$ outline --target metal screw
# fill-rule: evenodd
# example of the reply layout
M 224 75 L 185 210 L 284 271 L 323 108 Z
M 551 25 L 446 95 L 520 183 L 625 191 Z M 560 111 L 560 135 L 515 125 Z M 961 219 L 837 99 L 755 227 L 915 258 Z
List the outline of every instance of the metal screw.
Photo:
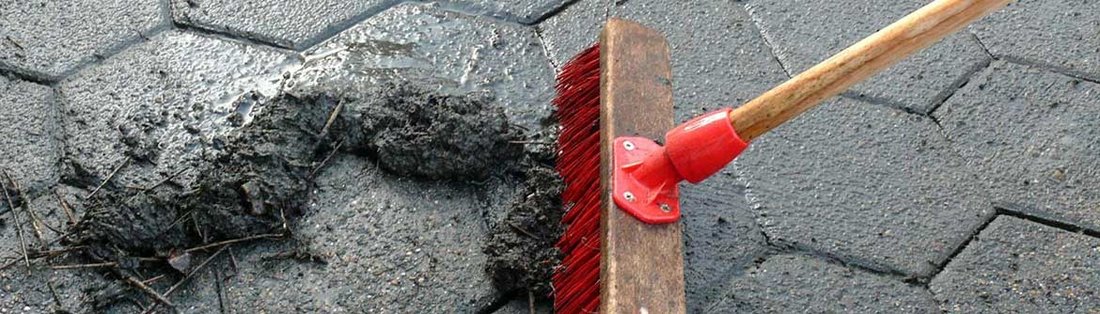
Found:
M 624 147 L 627 151 L 631 151 L 635 149 L 636 148 L 635 144 L 630 141 L 624 141 L 623 145 Z
M 632 202 L 636 199 L 635 198 L 634 194 L 628 191 L 623 193 L 623 195 L 626 200 Z
M 670 205 L 664 203 L 660 203 L 659 206 L 659 207 L 663 212 L 667 212 L 666 213 L 671 211 L 671 209 Z

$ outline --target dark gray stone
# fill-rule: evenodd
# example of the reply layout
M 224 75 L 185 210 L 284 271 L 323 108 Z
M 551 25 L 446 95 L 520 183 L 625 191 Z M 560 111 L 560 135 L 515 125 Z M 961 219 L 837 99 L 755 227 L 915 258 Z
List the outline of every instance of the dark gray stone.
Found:
M 583 1 L 573 5 L 540 25 L 541 34 L 556 65 L 561 66 L 573 56 L 596 41 L 607 14 L 636 21 L 663 32 L 667 37 L 671 47 L 674 94 L 678 122 L 719 107 L 736 106 L 751 99 L 787 78 L 742 7 L 728 1 L 681 1 L 631 0 L 620 6 L 600 1 Z
M 851 1 L 818 0 L 795 1 L 752 0 L 745 3 L 754 21 L 760 26 L 780 61 L 793 75 L 810 67 L 922 6 L 929 2 L 921 0 L 898 1 L 894 0 Z M 945 98 L 971 74 L 987 64 L 988 57 L 977 43 L 968 35 L 964 33 L 950 36 L 939 43 L 905 60 L 885 71 L 852 88 L 850 94 L 877 102 L 888 102 L 919 113 L 927 113 Z
M 56 97 L 49 87 L 6 77 L 0 75 L 0 169 L 6 172 L 29 193 L 34 194 L 56 183 L 59 176 L 60 144 Z M 6 179 L 0 172 L 0 180 Z M 8 208 L 5 204 L 1 208 Z
M 398 1 L 394 0 L 364 0 L 352 1 L 330 0 L 296 1 L 263 0 L 247 1 L 224 0 L 171 0 L 172 14 L 176 22 L 200 28 L 235 34 L 286 47 L 297 49 L 307 48 L 345 28 L 361 17 L 376 13 Z
M 823 252 L 876 269 L 927 277 L 991 214 L 992 208 L 982 196 L 981 181 L 971 174 L 951 148 L 931 119 L 896 109 L 840 98 L 808 111 L 798 118 L 757 139 L 734 163 L 747 179 L 751 205 L 755 207 L 759 223 L 773 242 Z
M 570 0 L 440 0 L 439 2 L 449 9 L 477 15 L 490 16 L 524 24 L 531 24 L 536 22 L 541 18 L 558 8 L 565 5 Z
M 706 306 L 722 300 L 728 290 L 728 285 L 731 279 L 740 274 L 745 267 L 766 253 L 764 237 L 756 223 L 746 199 L 744 185 L 735 178 L 730 171 L 724 171 L 697 185 L 681 185 L 681 199 L 684 248 L 686 294 L 689 313 L 704 313 Z
M 0 69 L 9 69 L 50 80 L 57 79 L 79 65 L 104 55 L 141 37 L 167 22 L 164 16 L 167 10 L 157 1 L 119 0 L 102 1 L 86 0 L 60 2 L 56 1 L 33 0 L 29 1 L 7 1 L 0 9 Z
M 1095 225 L 1100 225 L 1100 176 L 1100 110 L 1097 101 L 1100 97 L 1100 85 L 1031 67 L 996 61 L 990 68 L 977 75 L 934 113 L 956 149 L 990 186 L 989 193 L 994 200 L 1013 204 L 1025 210 Z
M 994 56 L 1019 62 L 1053 67 L 1059 70 L 1095 80 L 1100 80 L 1100 35 L 1100 21 L 1097 17 L 1100 13 L 1100 2 L 1088 0 L 1023 0 L 1011 2 L 1006 8 L 992 14 L 970 28 Z
M 307 94 L 322 86 L 327 92 L 334 88 L 336 93 L 353 92 L 361 86 L 369 86 L 385 82 L 413 82 L 455 92 L 488 91 L 495 97 L 495 101 L 515 123 L 532 131 L 549 122 L 553 92 L 554 73 L 532 29 L 512 23 L 442 10 L 434 4 L 402 4 L 377 15 L 306 52 L 304 69 L 295 73 L 290 93 Z
M 898 280 L 879 276 L 801 255 L 779 255 L 770 257 L 761 264 L 749 269 L 746 274 L 734 280 L 727 298 L 707 305 L 704 312 L 709 313 L 785 313 L 804 312 L 827 313 L 935 313 L 937 309 L 931 294 L 921 287 L 904 283 Z
M 149 41 L 130 48 L 94 67 L 81 72 L 60 83 L 59 89 L 63 106 L 61 114 L 65 133 L 65 157 L 75 179 L 83 179 L 82 185 L 96 185 L 129 157 L 132 161 L 119 172 L 113 181 L 124 186 L 147 186 L 182 169 L 194 166 L 191 157 L 198 156 L 215 135 L 233 128 L 228 117 L 238 111 L 233 101 L 245 91 L 256 89 L 271 95 L 278 85 L 280 71 L 294 64 L 286 53 L 212 38 L 187 32 L 173 31 L 156 36 Z M 179 176 L 185 182 L 197 174 L 190 171 Z
M 944 311 L 954 313 L 1100 313 L 1100 247 L 1100 239 L 1066 231 L 1008 216 L 999 216 L 985 229 L 931 281 L 930 288 Z
M 481 187 L 460 183 L 422 182 L 386 175 L 369 160 L 349 155 L 333 157 L 328 167 L 318 175 L 318 185 L 305 216 L 296 221 L 295 233 L 302 245 L 296 250 L 320 257 L 325 263 L 308 262 L 308 258 L 263 260 L 276 252 L 295 248 L 256 247 L 236 252 L 242 269 L 225 283 L 225 290 L 234 309 L 286 309 L 295 312 L 410 313 L 471 313 L 487 307 L 498 296 L 484 270 L 486 257 L 481 251 L 486 236 L 485 211 L 501 210 L 506 203 L 488 203 L 483 200 Z

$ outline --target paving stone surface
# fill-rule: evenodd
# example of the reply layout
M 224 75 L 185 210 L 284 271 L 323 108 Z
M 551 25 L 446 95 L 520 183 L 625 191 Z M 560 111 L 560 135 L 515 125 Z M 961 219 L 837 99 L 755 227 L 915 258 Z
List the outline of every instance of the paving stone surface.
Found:
M 705 305 L 714 303 L 724 298 L 731 279 L 742 274 L 744 268 L 766 253 L 764 236 L 756 223 L 746 198 L 744 184 L 734 177 L 731 169 L 720 173 L 700 184 L 683 186 L 681 190 L 681 199 L 684 246 L 686 295 L 688 302 L 688 313 L 699 313 L 706 312 Z
M 825 252 L 887 271 L 897 271 L 913 276 L 929 276 L 993 211 L 979 186 L 980 182 L 951 148 L 931 119 L 892 108 L 844 99 L 824 104 L 759 138 L 734 163 L 746 177 L 751 201 L 760 224 L 773 242 Z
M 291 91 L 304 93 L 317 86 L 346 86 L 371 85 L 383 82 L 416 82 L 458 92 L 489 91 L 495 96 L 495 102 L 518 124 L 534 131 L 549 121 L 551 109 L 550 100 L 553 96 L 554 72 L 531 28 L 488 18 L 441 10 L 437 4 L 402 4 L 373 17 L 306 52 L 306 68 L 294 74 L 296 86 L 291 86 Z M 348 81 L 348 84 L 328 84 L 334 81 Z
M 555 10 L 567 4 L 570 0 L 440 0 L 439 2 L 449 9 L 471 14 L 493 17 L 524 24 L 531 24 L 538 21 Z
M 804 312 L 827 313 L 935 313 L 937 306 L 930 293 L 921 287 L 823 261 L 817 258 L 800 255 L 778 255 L 770 257 L 759 265 L 748 269 L 745 275 L 734 279 L 724 299 L 707 304 L 704 313 L 781 313 Z
M 940 120 L 945 133 L 968 164 L 990 183 L 991 198 L 1043 215 L 1058 217 L 1093 225 L 1100 225 L 1100 192 L 1095 187 L 1100 185 L 1100 105 L 1100 85 L 1033 67 L 997 62 L 974 78 L 933 115 Z
M 245 265 L 224 284 L 225 293 L 235 309 L 263 309 L 269 312 L 378 313 L 433 313 L 444 312 L 471 313 L 486 307 L 499 296 L 484 271 L 486 257 L 481 252 L 487 229 L 481 212 L 502 209 L 482 199 L 482 189 L 464 184 L 443 182 L 418 182 L 385 174 L 371 161 L 358 156 L 336 156 L 320 175 L 317 190 L 313 193 L 307 214 L 296 222 L 295 233 L 302 243 L 301 250 L 324 258 L 325 263 L 292 260 L 264 260 L 264 256 L 294 248 L 254 247 L 238 251 L 239 265 Z M 197 291 L 191 304 L 209 307 L 216 306 L 216 291 Z
M 382 11 L 386 7 L 398 2 L 397 0 L 366 0 L 350 1 L 328 0 L 296 1 L 254 0 L 245 1 L 227 0 L 170 0 L 173 18 L 178 22 L 200 28 L 247 37 L 289 48 L 304 49 L 355 23 L 363 17 Z
M 60 141 L 57 101 L 50 87 L 6 77 L 0 75 L 0 148 L 0 170 L 7 172 L 26 192 L 34 194 L 56 183 L 59 177 Z M 0 207 L 7 208 L 7 204 Z
M 1100 267 L 1100 239 L 1002 215 L 991 223 L 930 283 L 930 288 L 940 302 L 942 310 L 952 313 L 1040 313 L 1100 313 L 1100 272 L 1095 271 Z
M 166 23 L 165 9 L 158 1 L 118 0 L 98 1 L 94 0 L 60 1 L 33 0 L 29 1 L 5 1 L 4 5 L 0 5 L 0 69 L 13 70 L 54 81 L 81 64 L 88 62 L 137 40 L 158 26 Z
M 815 0 L 802 1 L 796 0 L 772 1 L 768 0 L 751 0 L 744 3 L 774 50 L 777 57 L 793 75 L 810 67 L 922 6 L 929 1 L 915 0 L 899 1 L 891 0 L 851 1 Z M 988 56 L 968 34 L 963 33 L 952 36 L 922 52 L 910 57 L 885 71 L 852 88 L 848 93 L 854 96 L 864 97 L 874 102 L 885 102 L 919 113 L 927 113 L 943 100 L 973 72 L 988 64 Z
M 231 102 L 244 91 L 271 89 L 279 78 L 280 70 L 295 62 L 286 53 L 179 31 L 172 31 L 157 36 L 144 43 L 132 47 L 105 61 L 62 82 L 59 87 L 62 106 L 61 113 L 65 135 L 65 162 L 73 173 L 88 173 L 101 179 L 83 184 L 95 186 L 134 153 L 147 160 L 136 160 L 121 168 L 114 180 L 124 186 L 146 186 L 189 165 L 189 158 L 201 154 L 201 143 L 208 143 L 214 134 L 234 127 L 227 117 L 238 110 Z M 184 173 L 180 178 L 186 182 L 195 173 Z M 158 150 L 160 154 L 142 154 L 142 150 Z M 151 176 L 142 173 L 161 174 Z
M 670 44 L 672 57 L 674 96 L 678 122 L 719 107 L 738 106 L 786 79 L 785 73 L 770 52 L 759 32 L 741 7 L 729 1 L 710 1 L 674 2 L 650 0 L 633 0 L 621 5 L 606 1 L 580 1 L 539 26 L 541 35 L 555 64 L 561 66 L 574 55 L 595 42 L 602 27 L 605 15 L 630 19 L 656 29 L 666 35 Z
M 994 56 L 1023 63 L 1048 66 L 1058 70 L 1089 78 L 1095 81 L 1100 80 L 1100 35 L 1100 19 L 1095 18 L 1100 10 L 1100 2 L 1087 0 L 1021 0 L 1009 4 L 1004 10 L 994 13 L 970 28 Z

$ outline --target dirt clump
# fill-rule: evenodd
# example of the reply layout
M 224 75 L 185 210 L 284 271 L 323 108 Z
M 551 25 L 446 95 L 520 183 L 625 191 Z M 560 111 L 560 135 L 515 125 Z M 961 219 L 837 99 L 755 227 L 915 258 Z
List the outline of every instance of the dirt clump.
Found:
M 562 254 L 555 246 L 563 231 L 560 221 L 563 213 L 560 194 L 564 186 L 552 164 L 555 156 L 552 136 L 540 136 L 548 139 L 537 142 L 541 145 L 529 145 L 524 163 L 524 169 L 521 174 L 524 178 L 524 186 L 509 208 L 501 222 L 491 226 L 490 237 L 483 250 L 488 256 L 486 271 L 492 278 L 497 289 L 507 293 L 515 293 L 527 291 L 540 298 L 551 294 L 551 276 L 555 267 L 560 264 Z

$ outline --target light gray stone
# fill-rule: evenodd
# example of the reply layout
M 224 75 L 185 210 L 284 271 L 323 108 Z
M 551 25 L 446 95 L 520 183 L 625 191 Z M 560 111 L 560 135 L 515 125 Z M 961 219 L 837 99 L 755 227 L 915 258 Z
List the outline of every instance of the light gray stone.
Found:
M 1046 66 L 1094 80 L 1100 80 L 1100 21 L 1097 17 L 1100 13 L 1100 2 L 1088 0 L 1021 0 L 1012 2 L 1005 8 L 976 23 L 970 28 L 994 56 L 1023 63 Z
M 1100 226 L 1100 177 L 1100 111 L 1097 105 L 1100 98 L 1100 85 L 1031 67 L 996 61 L 990 68 L 975 76 L 969 84 L 960 90 L 934 114 L 953 145 L 971 168 L 990 184 L 987 192 L 994 201 L 1009 203 L 1039 214 Z
M 1100 313 L 1100 252 L 1100 239 L 1066 231 L 1008 216 L 1000 216 L 978 235 L 929 285 L 944 311 L 952 313 Z
M 847 268 L 802 255 L 779 255 L 770 257 L 759 265 L 749 269 L 745 275 L 733 280 L 727 298 L 707 305 L 703 313 L 782 313 L 803 312 L 826 313 L 935 313 L 937 308 L 931 294 L 921 287 L 907 284 L 897 280 Z
M 757 139 L 735 162 L 736 168 L 747 178 L 750 199 L 762 228 L 774 243 L 822 252 L 875 269 L 921 277 L 930 275 L 993 211 L 980 186 L 981 181 L 967 169 L 931 119 L 892 108 L 840 98 L 811 110 Z
M 532 24 L 560 7 L 565 6 L 570 0 L 439 0 L 437 1 L 449 9 L 466 13 L 493 17 L 524 24 Z
M 26 1 L 6 1 L 0 8 L 0 69 L 8 69 L 49 80 L 56 80 L 82 64 L 107 55 L 111 52 L 129 44 L 150 33 L 160 25 L 167 25 L 166 10 L 158 1 L 116 0 L 101 1 L 91 0 L 63 1 L 30 0 Z
M 56 183 L 59 177 L 60 141 L 57 101 L 50 87 L 6 77 L 0 75 L 0 169 L 8 173 L 26 192 L 34 194 Z M 6 180 L 0 172 L 0 180 Z M 0 207 L 7 208 L 7 204 Z

